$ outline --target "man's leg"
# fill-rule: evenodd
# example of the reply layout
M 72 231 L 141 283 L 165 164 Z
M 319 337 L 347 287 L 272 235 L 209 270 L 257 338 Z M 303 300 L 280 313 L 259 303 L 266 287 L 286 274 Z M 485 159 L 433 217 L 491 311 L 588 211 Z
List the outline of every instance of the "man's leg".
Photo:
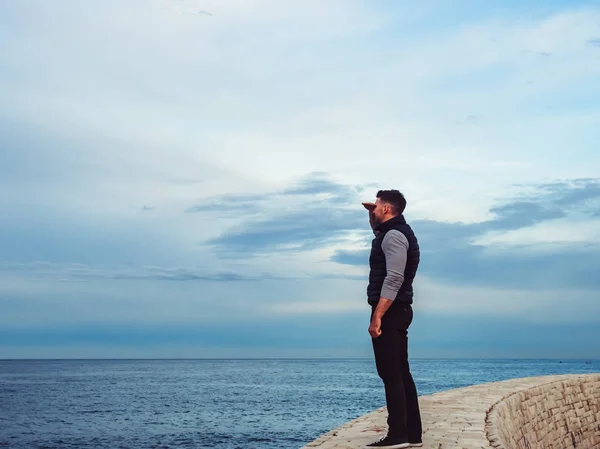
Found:
M 405 342 L 406 345 L 402 352 L 401 357 L 403 357 L 402 369 L 402 373 L 406 402 L 407 424 L 407 430 L 408 438 L 411 443 L 417 443 L 421 442 L 422 434 L 422 427 L 417 389 L 412 376 L 408 360 L 408 340 L 406 337 Z
M 406 347 L 406 330 L 398 329 L 391 325 L 382 325 L 382 334 L 378 337 L 372 340 L 377 371 L 384 384 L 387 408 L 388 412 L 388 424 L 389 430 L 387 434 L 408 439 L 407 418 L 407 407 L 405 387 L 403 380 L 403 363 L 404 357 L 399 356 L 399 351 Z M 387 320 L 386 324 L 392 324 L 394 320 Z

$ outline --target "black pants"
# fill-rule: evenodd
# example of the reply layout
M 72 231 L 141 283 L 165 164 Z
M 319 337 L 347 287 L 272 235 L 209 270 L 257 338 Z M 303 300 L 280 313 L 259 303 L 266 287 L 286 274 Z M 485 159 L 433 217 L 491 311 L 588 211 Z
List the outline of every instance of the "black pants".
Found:
M 394 302 L 383 316 L 381 328 L 382 332 L 380 336 L 372 340 L 377 371 L 384 384 L 388 415 L 388 426 L 390 435 L 408 438 L 410 442 L 421 442 L 422 428 L 416 387 L 411 374 L 408 359 L 408 330 L 413 318 L 413 311 L 411 305 Z

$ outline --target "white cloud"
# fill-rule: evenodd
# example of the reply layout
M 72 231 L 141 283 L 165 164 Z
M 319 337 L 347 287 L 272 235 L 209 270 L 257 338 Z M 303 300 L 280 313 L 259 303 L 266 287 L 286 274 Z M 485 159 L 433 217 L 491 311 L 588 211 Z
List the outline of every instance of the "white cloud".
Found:
M 600 244 L 600 220 L 589 219 L 585 220 L 574 220 L 572 218 L 547 221 L 542 222 L 530 227 L 515 230 L 500 232 L 490 232 L 474 240 L 473 244 L 486 246 L 492 248 L 500 249 L 507 247 L 527 246 L 540 251 L 554 251 L 558 248 L 576 244 L 589 246 L 593 248 Z
M 424 205 L 417 210 L 442 219 L 474 221 L 484 218 L 486 207 L 505 185 L 530 177 L 536 179 L 576 171 L 578 176 L 588 174 L 590 165 L 566 154 L 563 147 L 546 161 L 539 156 L 570 142 L 575 134 L 590 128 L 599 114 L 518 110 L 526 103 L 544 108 L 552 99 L 554 89 L 587 79 L 599 70 L 594 47 L 584 45 L 591 35 L 599 34 L 596 10 L 562 13 L 541 19 L 489 21 L 437 33 L 415 43 L 400 33 L 383 42 L 375 32 L 389 26 L 381 11 L 366 9 L 363 3 L 331 2 L 325 6 L 312 2 L 285 3 L 263 2 L 148 2 L 111 3 L 90 15 L 90 7 L 74 2 L 62 9 L 38 4 L 37 14 L 26 19 L 40 21 L 63 14 L 67 18 L 34 31 L 15 33 L 13 45 L 2 49 L 17 74 L 26 75 L 17 67 L 40 71 L 45 76 L 15 83 L 5 97 L 14 114 L 46 122 L 65 133 L 110 135 L 124 144 L 118 156 L 106 146 L 101 150 L 114 165 L 117 156 L 123 168 L 115 174 L 110 185 L 118 185 L 121 195 L 151 196 L 157 201 L 185 197 L 189 189 L 156 184 L 156 173 L 194 178 L 205 176 L 207 167 L 219 165 L 228 181 L 216 184 L 215 189 L 260 189 L 263 182 L 281 183 L 310 171 L 325 170 L 360 181 L 377 179 L 381 184 L 398 184 Z M 510 74 L 459 81 L 464 76 L 480 76 L 479 71 L 501 70 L 504 65 L 510 67 Z M 359 36 L 371 45 L 347 46 L 339 37 Z M 36 41 L 32 35 L 43 42 L 26 54 L 12 50 Z M 192 15 L 196 9 L 209 10 L 214 16 Z M 590 144 L 583 142 L 577 155 L 590 150 Z M 552 57 L 541 57 L 524 51 L 552 53 Z M 210 183 L 201 188 L 202 194 L 212 195 Z M 476 121 L 466 119 L 473 114 L 482 116 Z
M 450 317 L 497 319 L 501 321 L 505 319 L 517 322 L 543 323 L 547 324 L 570 323 L 597 323 L 600 316 L 600 304 L 596 299 L 598 293 L 587 290 L 561 289 L 494 289 L 482 287 L 464 287 L 445 284 L 425 277 L 421 275 L 415 303 L 415 313 L 434 313 Z
M 295 317 L 355 315 L 369 313 L 365 291 L 368 280 L 332 279 L 318 279 L 298 273 L 297 279 L 223 282 L 204 280 L 199 282 L 125 278 L 111 281 L 105 275 L 92 277 L 73 277 L 73 272 L 53 277 L 34 277 L 29 273 L 2 271 L 0 293 L 3 303 L 2 325 L 5 329 L 36 326 L 72 326 L 108 324 L 194 324 L 200 326 L 212 323 L 234 323 L 240 320 L 257 322 L 280 317 Z M 419 274 L 415 286 L 415 313 L 451 318 L 509 320 L 519 322 L 554 324 L 559 323 L 595 323 L 600 315 L 600 306 L 593 291 L 566 289 L 510 289 L 449 285 Z
M 341 1 L 110 1 L 101 3 L 28 1 L 0 5 L 0 99 L 2 151 L 0 155 L 0 207 L 12 211 L 9 230 L 31 240 L 26 252 L 3 255 L 24 264 L 64 255 L 46 278 L 31 266 L 28 275 L 2 272 L 2 293 L 13 299 L 0 318 L 5 323 L 132 321 L 199 322 L 221 318 L 232 304 L 241 316 L 354 313 L 363 306 L 365 282 L 337 279 L 224 283 L 168 283 L 146 280 L 73 280 L 68 267 L 73 263 L 89 263 L 99 251 L 109 273 L 118 272 L 125 261 L 137 257 L 133 272 L 144 272 L 144 266 L 177 267 L 196 273 L 230 270 L 256 277 L 262 273 L 305 278 L 331 275 L 363 276 L 366 269 L 330 263 L 333 250 L 364 248 L 363 236 L 349 236 L 347 241 L 302 254 L 282 253 L 226 260 L 200 244 L 229 229 L 244 227 L 247 216 L 184 213 L 188 208 L 225 193 L 262 194 L 281 189 L 307 173 L 322 170 L 347 185 L 371 184 L 362 194 L 370 200 L 379 187 L 398 187 L 408 195 L 408 217 L 472 223 L 490 219 L 489 206 L 521 190 L 512 184 L 541 182 L 550 179 L 598 176 L 597 125 L 600 121 L 600 50 L 585 42 L 600 35 L 600 10 L 593 8 L 516 17 L 507 11 L 499 18 L 439 27 L 412 34 L 415 17 L 425 22 L 439 9 L 430 5 L 378 8 L 369 2 Z M 432 313 L 522 317 L 533 320 L 586 319 L 599 315 L 591 292 L 517 291 L 451 287 L 424 278 L 417 307 Z M 475 242 L 494 250 L 526 244 L 547 248 L 549 244 L 599 242 L 597 223 L 556 221 L 506 233 L 486 235 Z M 302 201 L 275 199 L 258 212 L 284 215 L 293 207 L 302 207 Z M 54 245 L 37 249 L 32 229 Z

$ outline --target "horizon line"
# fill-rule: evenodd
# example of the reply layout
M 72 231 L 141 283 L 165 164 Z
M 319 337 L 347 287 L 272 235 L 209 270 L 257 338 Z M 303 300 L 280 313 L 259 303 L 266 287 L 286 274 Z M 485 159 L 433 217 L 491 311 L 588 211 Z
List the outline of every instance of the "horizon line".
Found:
M 114 360 L 201 360 L 213 361 L 240 360 L 375 360 L 371 357 L 158 357 L 154 358 L 144 357 L 130 357 L 82 358 L 0 358 L 0 361 L 83 361 Z M 541 360 L 564 361 L 600 361 L 599 357 L 411 357 L 410 360 L 500 360 L 504 361 L 509 360 Z

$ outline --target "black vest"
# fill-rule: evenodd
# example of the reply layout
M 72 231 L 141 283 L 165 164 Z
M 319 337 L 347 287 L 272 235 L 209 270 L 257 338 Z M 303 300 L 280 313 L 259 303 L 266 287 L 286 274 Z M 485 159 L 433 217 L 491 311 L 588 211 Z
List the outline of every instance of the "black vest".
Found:
M 382 223 L 375 228 L 377 235 L 372 241 L 372 246 L 369 261 L 370 268 L 369 281 L 367 292 L 368 303 L 374 306 L 378 303 L 384 280 L 386 276 L 386 262 L 384 253 L 382 247 L 382 243 L 386 233 L 393 229 L 400 231 L 407 238 L 409 245 L 403 283 L 394 301 L 398 301 L 403 303 L 412 304 L 413 300 L 413 289 L 412 284 L 417 271 L 420 259 L 420 251 L 417 239 L 411 228 L 406 222 L 403 215 L 399 215 Z

